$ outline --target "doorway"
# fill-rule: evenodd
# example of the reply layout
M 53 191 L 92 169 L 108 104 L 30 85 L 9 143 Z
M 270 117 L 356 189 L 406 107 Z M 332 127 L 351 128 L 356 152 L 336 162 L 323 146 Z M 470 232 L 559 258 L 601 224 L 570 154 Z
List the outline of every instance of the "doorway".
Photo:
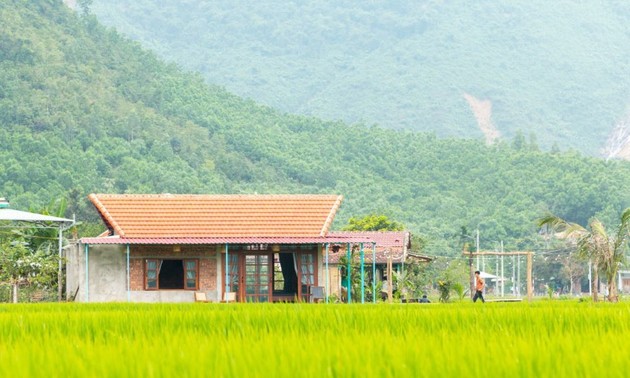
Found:
M 284 302 L 309 301 L 310 287 L 317 284 L 316 245 L 284 245 L 274 248 L 269 245 L 235 245 L 229 247 L 227 286 L 224 282 L 224 291 L 235 292 L 237 302 Z M 225 258 L 222 259 L 224 273 L 226 268 L 225 263 Z

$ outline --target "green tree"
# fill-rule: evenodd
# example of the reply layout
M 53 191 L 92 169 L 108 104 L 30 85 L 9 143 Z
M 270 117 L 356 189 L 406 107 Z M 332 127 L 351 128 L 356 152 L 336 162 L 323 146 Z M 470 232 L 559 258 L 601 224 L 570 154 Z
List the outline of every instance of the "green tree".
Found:
M 364 218 L 351 217 L 343 230 L 348 231 L 401 231 L 405 229 L 403 224 L 389 219 L 386 215 L 379 215 L 373 214 L 362 217 Z
M 618 302 L 618 291 L 616 278 L 619 267 L 624 262 L 630 231 L 630 207 L 621 213 L 621 220 L 613 234 L 609 233 L 602 222 L 596 218 L 592 218 L 589 222 L 588 227 L 584 227 L 578 224 L 569 222 L 557 216 L 551 214 L 539 219 L 538 226 L 547 226 L 560 233 L 562 237 L 576 244 L 576 251 L 581 257 L 591 259 L 595 267 L 592 283 L 593 300 L 598 301 L 597 289 L 598 273 L 600 269 L 604 274 L 607 281 L 609 294 L 607 299 L 612 302 Z
M 0 280 L 9 283 L 12 287 L 12 299 L 14 303 L 18 303 L 18 289 L 20 285 L 29 284 L 34 284 L 43 287 L 50 287 L 54 285 L 56 278 L 56 271 L 57 259 L 55 255 L 48 254 L 43 251 L 31 251 L 27 242 L 14 231 L 10 237 L 5 237 L 0 240 Z

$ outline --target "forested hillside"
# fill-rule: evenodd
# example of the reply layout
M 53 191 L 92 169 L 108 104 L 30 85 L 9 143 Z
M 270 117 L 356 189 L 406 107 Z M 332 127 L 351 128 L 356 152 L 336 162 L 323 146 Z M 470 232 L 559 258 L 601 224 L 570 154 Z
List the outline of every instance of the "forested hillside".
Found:
M 623 156 L 630 158 L 630 2 L 622 0 L 600 2 L 550 1 L 436 1 L 344 2 L 321 0 L 291 2 L 266 0 L 252 2 L 155 0 L 93 0 L 92 11 L 101 21 L 136 39 L 165 58 L 204 75 L 208 82 L 225 86 L 229 91 L 285 111 L 350 122 L 375 123 L 387 128 L 431 131 L 440 136 L 471 137 L 479 139 L 513 138 L 519 130 L 526 135 L 533 133 L 547 151 L 556 141 L 562 150 L 571 147 L 590 155 Z M 616 125 L 625 125 L 616 129 L 617 138 L 610 138 Z
M 81 221 L 98 221 L 85 197 L 91 192 L 124 193 L 334 193 L 346 196 L 335 227 L 343 226 L 349 217 L 381 212 L 429 240 L 428 253 L 456 253 L 462 226 L 481 229 L 482 248 L 494 248 L 498 240 L 505 240 L 506 248 L 535 246 L 537 239 L 534 220 L 548 210 L 572 221 L 583 222 L 596 213 L 605 221 L 615 219 L 621 209 L 630 205 L 630 163 L 582 157 L 578 152 L 540 152 L 535 140 L 519 135 L 512 140 L 487 147 L 481 139 L 440 139 L 433 134 L 390 130 L 379 127 L 323 121 L 315 118 L 289 115 L 238 97 L 221 88 L 206 85 L 200 75 L 185 73 L 173 65 L 164 64 L 151 53 L 99 25 L 94 16 L 81 17 L 54 0 L 23 1 L 1 0 L 0 5 L 0 155 L 0 196 L 6 196 L 16 209 L 42 206 L 54 198 L 67 197 L 70 203 L 68 216 L 74 212 Z

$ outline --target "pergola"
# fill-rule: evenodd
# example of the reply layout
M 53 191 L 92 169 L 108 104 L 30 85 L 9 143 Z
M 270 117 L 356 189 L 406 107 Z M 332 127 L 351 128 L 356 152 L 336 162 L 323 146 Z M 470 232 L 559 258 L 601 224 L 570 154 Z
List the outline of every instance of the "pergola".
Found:
M 38 228 L 54 228 L 58 229 L 58 251 L 59 255 L 58 276 L 58 300 L 62 301 L 62 283 L 63 267 L 62 263 L 63 247 L 62 243 L 63 239 L 63 231 L 71 227 L 75 224 L 75 220 L 22 211 L 11 209 L 9 207 L 9 203 L 5 198 L 0 198 L 0 222 L 22 223 L 26 223 Z

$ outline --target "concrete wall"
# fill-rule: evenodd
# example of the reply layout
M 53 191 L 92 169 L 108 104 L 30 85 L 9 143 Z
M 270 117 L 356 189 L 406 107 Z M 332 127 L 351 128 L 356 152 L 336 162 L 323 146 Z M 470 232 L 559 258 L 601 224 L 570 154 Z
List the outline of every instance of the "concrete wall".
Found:
M 67 292 L 71 297 L 76 292 L 75 302 L 98 302 L 127 301 L 126 252 L 125 246 L 117 245 L 97 245 L 89 246 L 86 257 L 85 245 L 79 243 L 74 250 L 68 253 L 67 270 Z M 86 273 L 86 260 L 89 268 Z M 90 280 L 86 283 L 86 275 Z
M 75 243 L 64 248 L 64 252 L 66 260 L 66 300 L 74 300 L 75 294 L 78 296 L 79 283 L 80 275 L 79 271 L 80 267 L 78 260 L 80 257 L 80 248 L 79 243 Z
M 199 291 L 205 292 L 208 299 L 212 301 L 218 301 L 222 295 L 224 275 L 222 265 L 225 256 L 220 245 L 182 245 L 176 254 L 173 250 L 173 246 L 165 245 L 142 246 L 138 245 L 130 245 L 129 272 L 129 292 L 127 286 L 127 245 L 89 245 L 87 253 L 89 285 L 86 285 L 86 248 L 82 243 L 67 249 L 67 276 L 66 281 L 68 298 L 72 298 L 76 293 L 75 301 L 80 302 L 125 302 L 129 300 L 133 302 L 194 302 L 194 290 L 144 290 L 144 261 L 148 258 L 173 258 L 182 259 L 193 258 L 199 260 Z M 325 286 L 325 271 L 323 251 L 320 245 L 316 257 L 318 286 Z M 337 286 L 338 276 L 331 268 L 331 288 Z
M 68 298 L 80 302 L 194 302 L 194 290 L 144 290 L 144 259 L 149 258 L 175 258 L 179 259 L 194 258 L 199 260 L 199 291 L 205 292 L 208 299 L 212 301 L 217 301 L 219 297 L 219 289 L 221 283 L 219 258 L 216 246 L 181 246 L 181 252 L 173 253 L 173 246 L 130 246 L 129 273 L 129 292 L 127 284 L 127 245 L 90 245 L 87 249 L 87 261 L 89 269 L 86 273 L 86 249 L 84 244 L 78 244 L 66 250 L 67 261 L 66 272 L 67 272 L 66 287 Z M 89 276 L 89 285 L 86 285 L 86 275 Z

